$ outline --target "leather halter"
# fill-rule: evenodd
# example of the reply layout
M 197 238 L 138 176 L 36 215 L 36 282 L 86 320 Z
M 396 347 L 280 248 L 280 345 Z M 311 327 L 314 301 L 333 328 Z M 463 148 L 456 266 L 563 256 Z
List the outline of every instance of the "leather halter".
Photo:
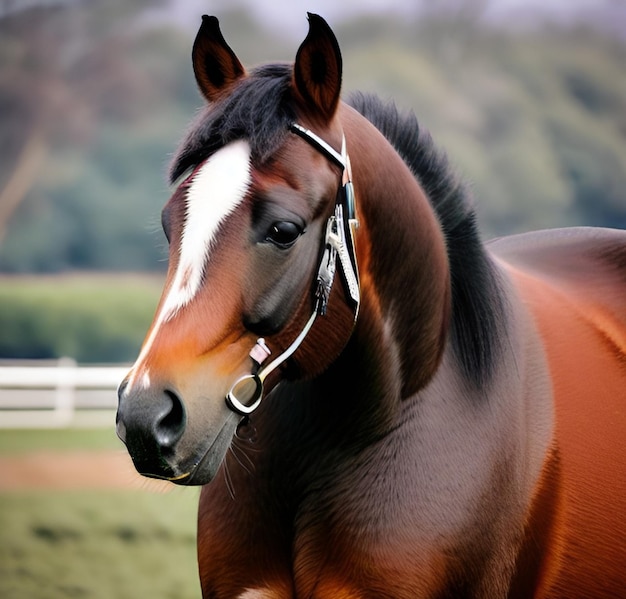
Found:
M 342 168 L 342 184 L 338 190 L 334 213 L 327 220 L 323 255 L 318 269 L 314 310 L 300 333 L 287 349 L 265 366 L 262 365 L 271 354 L 263 338 L 259 338 L 250 353 L 254 366 L 253 372 L 240 377 L 232 386 L 226 397 L 228 407 L 240 415 L 247 416 L 257 409 L 263 398 L 263 383 L 266 377 L 292 355 L 305 339 L 317 317 L 326 315 L 330 294 L 335 277 L 337 259 L 354 313 L 354 324 L 357 318 L 360 302 L 360 288 L 354 240 L 354 231 L 358 228 L 353 187 L 351 177 L 351 168 L 344 135 L 340 153 L 314 133 L 298 124 L 293 123 L 289 129 Z

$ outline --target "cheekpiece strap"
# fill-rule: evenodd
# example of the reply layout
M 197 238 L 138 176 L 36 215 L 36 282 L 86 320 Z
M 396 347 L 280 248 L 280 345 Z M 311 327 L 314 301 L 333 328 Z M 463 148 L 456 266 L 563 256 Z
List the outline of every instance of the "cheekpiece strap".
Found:
M 342 137 L 341 154 L 312 131 L 294 122 L 290 130 L 324 154 L 333 162 L 342 168 L 342 186 L 338 195 L 334 213 L 329 219 L 327 223 L 324 254 L 318 272 L 316 295 L 316 312 L 323 316 L 326 312 L 336 269 L 336 263 L 338 258 L 349 295 L 354 305 L 355 321 L 358 315 L 360 300 L 360 289 L 354 242 L 354 231 L 358 227 L 350 161 L 347 149 L 345 136 Z

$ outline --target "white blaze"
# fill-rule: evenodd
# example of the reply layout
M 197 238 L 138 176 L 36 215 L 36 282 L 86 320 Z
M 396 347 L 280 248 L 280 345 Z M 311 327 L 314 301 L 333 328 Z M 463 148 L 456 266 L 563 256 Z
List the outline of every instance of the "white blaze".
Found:
M 173 316 L 193 298 L 199 289 L 207 260 L 220 225 L 229 214 L 243 201 L 250 184 L 250 149 L 247 141 L 236 141 L 224 147 L 209 158 L 196 174 L 187 193 L 185 219 L 179 253 L 179 262 L 170 292 L 162 308 L 163 320 L 168 320 Z
M 191 301 L 200 288 L 205 267 L 221 223 L 243 202 L 251 182 L 250 165 L 250 148 L 247 141 L 240 140 L 230 143 L 210 157 L 199 169 L 189 187 L 185 200 L 185 217 L 179 251 L 179 259 L 176 271 L 168 294 L 157 317 L 152 331 L 135 363 L 129 382 L 135 384 L 138 368 L 149 351 L 161 325 L 175 316 L 177 312 Z M 146 372 L 140 384 L 149 384 L 149 376 Z

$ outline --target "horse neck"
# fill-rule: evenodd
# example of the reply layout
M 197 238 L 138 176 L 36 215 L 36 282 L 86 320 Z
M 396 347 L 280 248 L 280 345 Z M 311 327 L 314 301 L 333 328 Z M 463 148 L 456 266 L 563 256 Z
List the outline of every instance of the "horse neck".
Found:
M 340 115 L 347 141 L 360 225 L 355 235 L 356 249 L 361 288 L 361 305 L 356 325 L 345 348 L 323 373 L 308 379 L 280 386 L 273 393 L 273 401 L 263 404 L 260 415 L 268 439 L 280 439 L 281 447 L 298 453 L 297 466 L 299 472 L 306 471 L 308 460 L 319 460 L 324 454 L 336 460 L 338 448 L 343 447 L 350 453 L 355 446 L 367 445 L 397 425 L 397 416 L 403 401 L 425 387 L 437 370 L 447 343 L 450 308 L 450 277 L 445 243 L 439 223 L 428 200 L 410 170 L 386 139 L 365 119 L 346 106 Z M 318 319 L 309 336 L 313 347 L 328 343 L 327 336 L 340 326 L 334 305 L 330 305 L 327 317 Z M 316 357 L 309 352 L 304 362 Z M 289 409 L 275 408 L 288 403 Z M 314 453 L 302 448 L 315 448 Z
M 407 166 L 389 142 L 367 121 L 350 108 L 344 107 L 341 115 L 352 163 L 352 172 L 361 226 L 356 236 L 357 251 L 362 288 L 362 307 L 353 340 L 369 347 L 367 355 L 375 355 L 376 364 L 366 364 L 386 368 L 396 382 L 393 386 L 402 399 L 412 395 L 425 386 L 437 370 L 446 343 L 450 310 L 450 277 L 445 241 L 439 222 L 424 192 Z

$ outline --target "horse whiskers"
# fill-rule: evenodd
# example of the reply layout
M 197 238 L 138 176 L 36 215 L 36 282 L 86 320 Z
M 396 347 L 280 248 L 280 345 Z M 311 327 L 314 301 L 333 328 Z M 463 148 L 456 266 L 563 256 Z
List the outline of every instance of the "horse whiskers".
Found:
M 230 446 L 229 450 L 231 454 L 237 462 L 247 473 L 251 475 L 255 469 L 255 465 L 253 461 L 247 454 L 244 448 L 237 445 L 235 441 Z M 245 462 L 241 460 L 245 460 L 246 464 Z
M 228 453 L 246 473 L 251 475 L 255 468 L 254 462 L 252 460 L 245 452 L 244 448 L 237 446 L 234 441 L 229 448 Z M 229 460 L 225 459 L 223 463 L 224 464 L 223 473 L 226 486 L 229 494 L 232 500 L 236 499 L 235 487 L 233 477 L 229 468 Z
M 228 467 L 228 460 L 224 460 L 224 466 L 223 470 L 224 474 L 224 478 L 228 492 L 230 496 L 233 501 L 235 500 L 235 494 L 233 482 Z

